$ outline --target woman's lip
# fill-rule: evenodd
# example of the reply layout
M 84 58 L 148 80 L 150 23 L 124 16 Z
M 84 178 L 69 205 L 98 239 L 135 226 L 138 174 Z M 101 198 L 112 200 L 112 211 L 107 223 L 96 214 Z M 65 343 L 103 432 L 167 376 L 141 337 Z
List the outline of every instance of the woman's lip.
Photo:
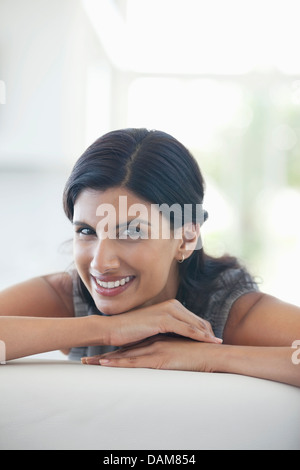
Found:
M 124 284 L 117 287 L 110 288 L 101 286 L 98 284 L 96 279 L 103 280 L 92 276 L 93 278 L 95 289 L 97 293 L 103 296 L 108 297 L 113 297 L 120 294 L 126 290 L 130 287 L 135 278 L 135 276 L 124 276 L 130 278 L 129 281 Z M 114 278 L 107 276 L 103 282 L 111 282 L 123 279 L 123 277 L 114 277 Z M 107 279 L 111 279 L 110 281 Z
M 119 280 L 124 279 L 127 277 L 133 278 L 135 276 L 127 274 L 118 276 L 108 275 L 103 275 L 91 273 L 91 275 L 94 279 L 95 281 L 98 280 L 102 282 L 115 282 Z

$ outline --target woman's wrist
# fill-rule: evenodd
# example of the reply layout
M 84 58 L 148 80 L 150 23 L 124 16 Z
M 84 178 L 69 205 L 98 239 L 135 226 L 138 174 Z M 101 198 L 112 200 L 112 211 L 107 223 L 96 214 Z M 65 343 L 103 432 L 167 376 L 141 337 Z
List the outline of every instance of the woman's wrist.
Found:
M 243 352 L 239 346 L 223 344 L 219 345 L 215 345 L 215 347 L 212 356 L 212 366 L 213 372 L 222 373 L 239 373 L 239 369 L 244 367 L 241 365 L 244 363 L 245 359 L 241 353 Z
M 211 365 L 213 372 L 238 374 L 256 376 L 260 376 L 265 366 L 263 366 L 267 361 L 269 365 L 272 358 L 272 354 L 270 354 L 270 349 L 274 349 L 273 355 L 280 348 L 267 348 L 250 346 L 223 344 L 221 345 L 213 345 L 215 346 L 211 356 Z
M 293 364 L 292 359 L 291 348 L 287 347 L 268 347 L 250 346 L 228 345 L 213 345 L 211 357 L 211 370 L 215 372 L 236 374 L 276 381 L 294 385 L 300 387 L 300 376 L 299 369 L 300 365 Z
M 106 331 L 105 324 L 105 317 L 100 316 L 95 314 L 96 315 L 91 315 L 83 318 L 85 322 L 84 327 L 85 335 L 84 333 L 85 339 L 85 346 L 90 346 L 105 345 L 106 338 L 105 331 Z
M 203 349 L 204 347 L 206 351 L 205 358 L 205 372 L 213 372 L 217 373 L 228 372 L 228 361 L 227 357 L 230 353 L 226 345 L 220 344 L 204 343 L 199 344 L 200 348 L 199 353 L 201 359 L 200 368 L 202 367 Z

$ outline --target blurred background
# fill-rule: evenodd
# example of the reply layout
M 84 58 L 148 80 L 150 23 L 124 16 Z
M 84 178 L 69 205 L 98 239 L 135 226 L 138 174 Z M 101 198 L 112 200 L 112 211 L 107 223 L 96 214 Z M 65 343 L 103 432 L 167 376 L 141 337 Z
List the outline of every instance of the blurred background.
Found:
M 300 36 L 299 19 L 300 5 L 298 0 L 8 0 L 0 0 L 0 260 L 0 288 L 40 274 L 66 269 L 72 261 L 71 245 L 72 229 L 62 210 L 62 193 L 65 181 L 75 161 L 90 143 L 102 134 L 113 129 L 134 126 L 160 129 L 171 133 L 185 144 L 197 158 L 207 184 L 205 206 L 210 214 L 202 233 L 205 248 L 210 254 L 221 255 L 226 252 L 238 256 L 261 283 L 261 289 L 288 301 L 300 304 L 298 269 L 300 261 Z

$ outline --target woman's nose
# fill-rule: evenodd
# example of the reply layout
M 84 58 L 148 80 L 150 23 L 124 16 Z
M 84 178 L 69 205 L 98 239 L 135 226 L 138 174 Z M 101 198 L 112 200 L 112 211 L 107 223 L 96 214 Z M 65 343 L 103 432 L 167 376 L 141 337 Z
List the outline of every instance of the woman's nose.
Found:
M 113 240 L 108 238 L 99 240 L 97 245 L 94 250 L 93 257 L 91 263 L 91 269 L 93 269 L 100 273 L 103 273 L 111 270 L 115 270 L 119 268 L 120 264 L 119 259 L 114 246 Z

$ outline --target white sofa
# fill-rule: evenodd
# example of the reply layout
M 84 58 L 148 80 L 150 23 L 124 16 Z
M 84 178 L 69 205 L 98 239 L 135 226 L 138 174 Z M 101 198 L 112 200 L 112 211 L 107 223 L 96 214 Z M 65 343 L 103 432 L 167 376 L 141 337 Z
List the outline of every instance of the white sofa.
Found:
M 0 450 L 19 449 L 84 449 L 125 450 L 132 449 L 155 450 L 250 449 L 300 449 L 300 389 L 290 386 L 269 381 L 234 375 L 140 369 L 117 369 L 83 365 L 71 361 L 43 359 L 33 357 L 12 361 L 0 366 Z

